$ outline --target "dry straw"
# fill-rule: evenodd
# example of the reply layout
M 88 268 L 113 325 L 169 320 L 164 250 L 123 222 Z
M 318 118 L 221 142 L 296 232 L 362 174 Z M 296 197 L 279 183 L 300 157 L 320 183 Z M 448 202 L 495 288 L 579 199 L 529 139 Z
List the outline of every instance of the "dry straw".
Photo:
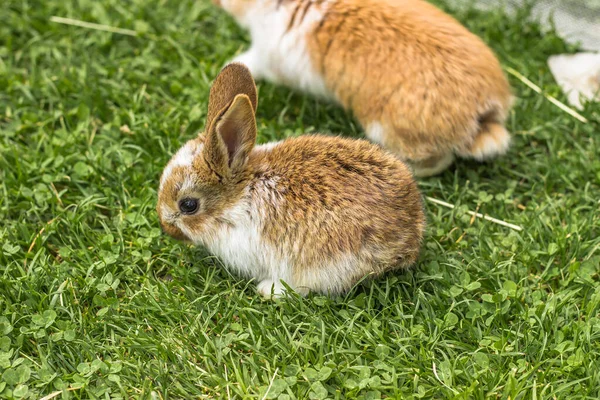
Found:
M 523 228 L 517 225 L 506 222 L 480 213 L 474 212 L 469 210 L 467 213 L 472 216 L 477 218 L 481 218 L 499 225 L 507 227 L 517 231 L 523 231 Z M 427 200 L 435 204 L 451 209 L 455 209 L 455 205 L 430 197 L 426 196 Z
M 53 16 L 50 17 L 50 21 L 58 23 L 90 29 L 108 32 L 126 35 L 131 36 L 138 36 L 137 32 L 133 30 L 118 28 L 106 25 L 99 24 L 93 23 L 67 18 Z

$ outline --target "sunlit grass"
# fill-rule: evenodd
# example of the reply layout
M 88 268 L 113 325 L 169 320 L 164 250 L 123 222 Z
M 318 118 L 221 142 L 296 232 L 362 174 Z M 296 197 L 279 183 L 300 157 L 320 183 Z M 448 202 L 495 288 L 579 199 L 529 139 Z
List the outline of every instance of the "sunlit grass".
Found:
M 600 259 L 600 106 L 591 104 L 582 113 L 589 123 L 578 121 L 511 76 L 517 101 L 508 123 L 515 139 L 509 155 L 487 165 L 462 161 L 441 176 L 420 182 L 424 194 L 456 205 L 454 210 L 427 203 L 429 226 L 421 260 L 414 271 L 392 275 L 361 285 L 341 298 L 293 296 L 274 303 L 257 298 L 254 285 L 227 273 L 212 255 L 162 237 L 154 209 L 159 173 L 174 151 L 203 127 L 209 84 L 224 63 L 247 45 L 247 35 L 207 1 L 28 1 L 3 1 L 0 21 L 0 397 L 106 398 L 110 397 L 205 398 L 405 398 L 600 398 L 600 289 L 597 282 Z M 564 101 L 545 64 L 548 55 L 575 51 L 552 33 L 544 34 L 523 15 L 450 10 L 492 46 L 505 66 L 514 69 L 551 95 Z M 339 108 L 283 88 L 261 82 L 258 120 L 261 142 L 318 131 L 362 136 L 359 126 Z M 137 31 L 136 37 L 49 22 L 53 15 Z M 472 219 L 466 210 L 481 212 L 525 228 L 520 233 L 481 219 Z

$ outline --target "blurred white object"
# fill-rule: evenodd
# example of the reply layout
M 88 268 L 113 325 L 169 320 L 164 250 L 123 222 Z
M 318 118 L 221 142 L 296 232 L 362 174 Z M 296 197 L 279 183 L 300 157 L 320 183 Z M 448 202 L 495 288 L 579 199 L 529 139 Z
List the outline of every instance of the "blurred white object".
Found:
M 555 30 L 567 42 L 578 45 L 585 51 L 600 51 L 600 0 L 536 0 L 531 11 L 531 18 L 540 23 L 545 30 Z M 529 0 L 445 0 L 454 6 L 472 7 L 472 5 L 485 10 L 493 10 L 499 7 L 504 8 L 511 13 L 532 2 Z
M 577 109 L 583 109 L 582 101 L 600 101 L 600 53 L 578 53 L 573 55 L 557 55 L 549 58 L 548 62 L 551 72 L 563 91 L 568 97 L 568 102 Z

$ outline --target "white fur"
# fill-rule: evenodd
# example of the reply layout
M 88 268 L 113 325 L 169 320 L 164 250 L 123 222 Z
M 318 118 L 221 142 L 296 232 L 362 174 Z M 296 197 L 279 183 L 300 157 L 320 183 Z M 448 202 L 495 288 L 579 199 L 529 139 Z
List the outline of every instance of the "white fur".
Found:
M 600 101 L 600 53 L 578 53 L 573 55 L 559 55 L 551 56 L 548 60 L 548 64 L 552 73 L 560 86 L 567 95 L 569 103 L 578 109 L 583 109 L 582 100 L 587 101 Z
M 271 297 L 271 288 L 274 284 L 274 295 L 280 295 L 284 289 L 280 282 L 282 280 L 291 284 L 292 271 L 288 263 L 282 255 L 278 254 L 277 250 L 264 241 L 261 234 L 265 217 L 264 212 L 264 201 L 266 196 L 273 193 L 271 185 L 276 185 L 276 180 L 269 180 L 256 186 L 257 200 L 251 200 L 249 196 L 245 196 L 236 204 L 225 212 L 221 217 L 230 222 L 231 226 L 225 225 L 211 226 L 211 222 L 207 222 L 208 227 L 201 232 L 193 232 L 183 223 L 179 221 L 178 226 L 184 234 L 197 244 L 203 245 L 213 254 L 220 258 L 226 266 L 243 276 L 256 279 L 258 284 L 258 291 L 265 297 Z M 267 200 L 272 204 L 277 199 L 271 198 Z
M 308 289 L 323 293 L 330 293 L 334 294 L 349 287 L 349 283 L 356 278 L 356 274 L 365 269 L 371 270 L 371 267 L 361 268 L 361 258 L 360 252 L 356 254 L 352 253 L 342 254 L 331 260 L 323 260 L 322 264 L 316 267 L 310 268 L 298 274 L 295 290 L 303 294 L 308 293 Z
M 287 30 L 295 4 L 284 2 L 277 6 L 275 1 L 257 1 L 256 6 L 250 7 L 246 14 L 237 18 L 240 25 L 249 29 L 252 39 L 252 44 L 250 49 L 233 60 L 245 64 L 251 71 L 255 79 L 266 79 L 279 84 L 285 84 L 310 93 L 329 98 L 333 98 L 331 94 L 326 88 L 323 77 L 318 73 L 312 62 L 308 51 L 306 38 L 314 25 L 322 19 L 327 3 L 311 5 L 300 24 L 296 21 L 294 26 L 288 31 Z M 227 9 L 225 2 L 223 7 Z
M 161 177 L 160 186 L 160 190 L 165 183 L 175 167 L 191 166 L 195 156 L 201 151 L 203 145 L 199 145 L 194 141 L 192 140 L 187 142 L 184 146 L 179 149 L 178 151 L 172 158 L 165 168 Z
M 259 294 L 266 298 L 277 298 L 283 295 L 285 291 L 285 287 L 279 282 L 274 281 L 270 280 L 263 280 L 257 284 L 257 290 Z
M 510 134 L 503 127 L 501 131 L 498 127 L 497 129 L 490 133 L 485 133 L 479 138 L 483 140 L 483 143 L 477 147 L 477 149 L 471 153 L 472 157 L 480 161 L 491 158 L 496 156 L 505 154 L 508 150 L 510 146 L 511 140 Z
M 255 150 L 262 151 L 270 151 L 280 144 L 283 141 L 277 141 L 275 142 L 271 142 L 259 145 L 255 147 Z
M 383 145 L 384 143 L 384 129 L 383 125 L 379 122 L 371 122 L 367 127 L 365 131 L 366 131 L 366 136 L 374 142 L 378 144 Z

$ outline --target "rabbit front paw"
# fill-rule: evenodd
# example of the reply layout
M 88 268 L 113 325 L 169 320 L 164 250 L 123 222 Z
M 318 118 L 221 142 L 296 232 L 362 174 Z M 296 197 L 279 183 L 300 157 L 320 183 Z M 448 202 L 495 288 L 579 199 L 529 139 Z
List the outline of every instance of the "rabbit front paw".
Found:
M 257 290 L 260 295 L 268 299 L 281 298 L 284 294 L 285 288 L 280 282 L 276 282 L 272 280 L 264 280 L 257 284 Z

